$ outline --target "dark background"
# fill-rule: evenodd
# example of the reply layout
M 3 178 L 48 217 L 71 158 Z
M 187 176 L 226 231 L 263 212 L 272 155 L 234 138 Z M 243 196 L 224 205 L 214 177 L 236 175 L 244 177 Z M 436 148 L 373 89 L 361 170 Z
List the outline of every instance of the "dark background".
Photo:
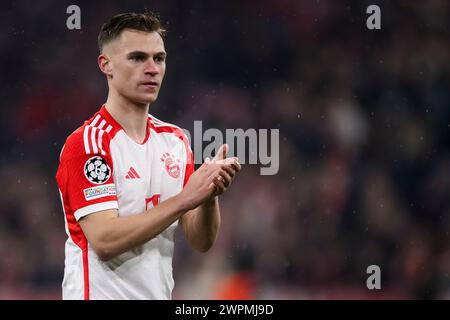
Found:
M 222 226 L 216 246 L 206 254 L 194 253 L 178 232 L 174 259 L 175 299 L 341 299 L 381 298 L 392 299 L 450 299 L 450 164 L 449 141 L 450 119 L 450 43 L 449 39 L 450 1 L 301 1 L 275 0 L 219 1 L 161 1 L 94 2 L 86 1 L 2 1 L 0 15 L 0 166 L 0 299 L 60 299 L 64 260 L 64 218 L 54 177 L 61 148 L 67 136 L 100 108 L 107 95 L 106 81 L 97 66 L 96 38 L 101 24 L 114 14 L 147 8 L 158 13 L 169 29 L 165 42 L 168 55 L 166 76 L 160 97 L 149 111 L 157 117 L 192 131 L 194 120 L 203 120 L 203 128 L 280 129 L 280 170 L 276 176 L 260 176 L 258 165 L 245 165 L 230 191 L 222 197 Z M 366 8 L 373 3 L 381 7 L 382 30 L 368 30 Z M 373 263 L 381 268 L 381 290 L 366 289 L 366 268 Z M 68 30 L 66 8 L 73 3 L 81 7 L 81 30 Z

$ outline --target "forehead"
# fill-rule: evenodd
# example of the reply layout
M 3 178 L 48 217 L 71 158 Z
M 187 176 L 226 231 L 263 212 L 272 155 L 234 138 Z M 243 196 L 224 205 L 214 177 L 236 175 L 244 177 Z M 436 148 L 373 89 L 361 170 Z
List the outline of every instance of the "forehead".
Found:
M 124 29 L 116 40 L 111 42 L 111 46 L 114 51 L 118 53 L 125 53 L 135 51 L 140 51 L 145 52 L 151 54 L 157 52 L 165 52 L 163 38 L 156 32 L 147 32 L 138 30 L 128 29 Z

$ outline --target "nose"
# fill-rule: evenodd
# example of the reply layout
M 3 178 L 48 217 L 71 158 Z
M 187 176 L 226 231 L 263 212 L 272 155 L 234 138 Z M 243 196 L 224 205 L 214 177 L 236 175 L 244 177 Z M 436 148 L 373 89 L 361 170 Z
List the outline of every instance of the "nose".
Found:
M 155 76 L 156 75 L 159 73 L 158 67 L 157 66 L 153 59 L 149 59 L 149 60 L 145 67 L 144 72 L 147 75 Z

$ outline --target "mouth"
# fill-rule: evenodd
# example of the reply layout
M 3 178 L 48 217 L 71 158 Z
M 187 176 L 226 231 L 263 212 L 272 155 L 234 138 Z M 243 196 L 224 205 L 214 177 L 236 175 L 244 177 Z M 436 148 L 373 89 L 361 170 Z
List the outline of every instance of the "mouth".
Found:
M 159 86 L 158 82 L 154 81 L 144 81 L 146 82 L 141 82 L 140 85 L 145 86 L 143 87 L 151 89 L 155 89 Z

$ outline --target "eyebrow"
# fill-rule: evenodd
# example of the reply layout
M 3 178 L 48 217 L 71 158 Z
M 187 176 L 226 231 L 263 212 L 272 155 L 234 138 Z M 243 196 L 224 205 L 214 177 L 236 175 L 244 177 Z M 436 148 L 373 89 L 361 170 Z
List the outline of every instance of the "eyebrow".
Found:
M 138 56 L 149 57 L 149 54 L 145 52 L 141 51 L 132 51 L 126 55 L 128 58 L 134 56 Z M 166 57 L 167 55 L 167 53 L 165 51 L 162 51 L 155 53 L 154 56 L 161 56 Z

